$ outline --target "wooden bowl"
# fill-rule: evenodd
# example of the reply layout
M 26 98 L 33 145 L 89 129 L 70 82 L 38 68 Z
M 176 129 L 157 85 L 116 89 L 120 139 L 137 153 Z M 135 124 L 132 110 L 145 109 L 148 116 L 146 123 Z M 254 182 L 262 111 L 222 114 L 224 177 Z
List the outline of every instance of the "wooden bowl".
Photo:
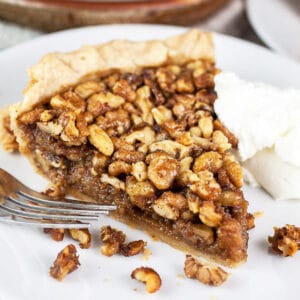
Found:
M 69 28 L 89 25 L 119 23 L 154 23 L 184 25 L 190 25 L 198 21 L 211 14 L 221 7 L 230 0 L 182 0 L 148 1 L 144 0 L 118 1 L 109 1 L 105 0 L 97 1 L 68 1 L 44 0 L 40 1 L 34 0 L 0 0 L 0 18 L 20 24 L 46 31 L 54 31 Z

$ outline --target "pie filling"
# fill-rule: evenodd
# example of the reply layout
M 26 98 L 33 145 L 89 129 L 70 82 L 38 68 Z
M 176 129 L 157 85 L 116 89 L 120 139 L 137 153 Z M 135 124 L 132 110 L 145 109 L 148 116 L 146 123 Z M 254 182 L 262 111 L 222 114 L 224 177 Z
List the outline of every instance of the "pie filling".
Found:
M 68 192 L 86 195 L 100 203 L 115 203 L 119 209 L 113 215 L 126 222 L 142 224 L 150 230 L 173 241 L 172 245 L 187 244 L 186 249 L 193 249 L 207 256 L 229 265 L 238 264 L 246 259 L 248 235 L 247 230 L 247 203 L 240 189 L 242 185 L 242 170 L 230 151 L 238 145 L 235 137 L 225 128 L 214 113 L 213 105 L 216 98 L 214 90 L 214 75 L 218 72 L 212 62 L 197 60 L 184 65 L 167 65 L 156 68 L 144 69 L 136 73 L 122 73 L 116 72 L 81 83 L 47 100 L 19 117 L 18 122 L 26 140 L 29 153 L 35 164 L 50 180 L 52 184 L 47 191 L 52 196 L 59 197 Z

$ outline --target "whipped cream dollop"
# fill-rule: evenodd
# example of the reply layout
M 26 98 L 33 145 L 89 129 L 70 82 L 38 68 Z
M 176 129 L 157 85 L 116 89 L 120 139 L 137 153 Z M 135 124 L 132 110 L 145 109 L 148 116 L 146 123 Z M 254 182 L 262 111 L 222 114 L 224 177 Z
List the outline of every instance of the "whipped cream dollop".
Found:
M 276 199 L 300 199 L 300 90 L 292 89 L 280 89 L 266 84 L 260 83 L 248 82 L 239 78 L 235 74 L 229 73 L 221 73 L 215 77 L 216 90 L 218 97 L 215 103 L 215 110 L 218 116 L 228 129 L 232 131 L 239 140 L 238 151 L 239 157 L 242 164 L 246 170 L 245 174 L 251 174 L 246 177 L 253 179 L 266 190 Z

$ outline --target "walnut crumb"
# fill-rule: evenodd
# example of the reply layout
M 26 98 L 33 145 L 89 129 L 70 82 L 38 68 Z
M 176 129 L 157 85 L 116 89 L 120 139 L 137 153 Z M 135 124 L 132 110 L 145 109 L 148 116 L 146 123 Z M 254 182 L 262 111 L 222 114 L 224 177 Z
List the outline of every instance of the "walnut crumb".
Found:
M 195 278 L 197 279 L 201 282 L 208 285 L 216 286 L 220 286 L 222 283 L 226 281 L 229 275 L 226 271 L 219 267 L 215 267 L 208 265 L 204 264 L 200 262 L 190 255 L 186 255 L 185 265 L 184 270 L 185 273 L 188 278 Z
M 270 244 L 271 249 L 275 252 L 283 256 L 294 256 L 296 253 L 300 248 L 300 227 L 297 227 L 293 225 L 288 225 L 288 224 L 285 226 L 280 228 L 274 227 L 274 235 L 268 237 L 268 240 Z
M 90 248 L 91 242 L 91 235 L 88 229 L 87 228 L 83 228 L 81 229 L 69 229 L 70 236 L 75 240 L 79 241 L 79 244 L 80 248 L 85 249 Z
M 126 239 L 126 235 L 123 232 L 113 228 L 110 226 L 103 226 L 101 229 L 100 233 L 100 237 L 102 241 L 104 244 L 101 248 L 101 252 L 102 254 L 107 256 L 111 256 L 119 252 L 121 247 L 124 243 Z
M 63 228 L 44 228 L 44 233 L 49 234 L 50 234 L 52 239 L 55 241 L 62 241 L 64 239 L 64 235 L 65 231 Z
M 76 248 L 73 244 L 69 244 L 58 254 L 56 259 L 53 264 L 53 265 L 50 269 L 50 274 L 51 276 L 59 281 L 62 281 L 65 277 L 68 274 L 72 272 L 77 269 L 80 264 L 78 258 Z
M 123 244 L 120 249 L 120 253 L 125 256 L 127 257 L 129 256 L 133 256 L 138 254 L 144 251 L 145 247 L 147 243 L 142 240 L 136 240 L 138 241 L 133 241 L 127 244 Z
M 161 279 L 159 275 L 154 269 L 147 267 L 139 267 L 134 270 L 131 274 L 131 278 L 142 282 L 146 284 L 146 289 L 148 293 L 153 293 L 159 290 L 161 286 Z
M 122 255 L 127 257 L 136 255 L 144 251 L 147 242 L 140 240 L 130 242 L 126 244 L 126 236 L 123 232 L 109 226 L 105 226 L 101 228 L 100 237 L 104 244 L 101 248 L 101 253 L 107 256 L 112 256 L 118 253 L 122 254 Z

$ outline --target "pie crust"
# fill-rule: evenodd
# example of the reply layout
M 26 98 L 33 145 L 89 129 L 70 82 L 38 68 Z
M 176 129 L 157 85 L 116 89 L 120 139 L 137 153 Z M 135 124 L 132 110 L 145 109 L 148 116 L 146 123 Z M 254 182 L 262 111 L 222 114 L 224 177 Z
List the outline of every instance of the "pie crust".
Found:
M 241 168 L 231 153 L 237 142 L 235 138 L 222 124 L 214 113 L 213 104 L 216 97 L 213 78 L 216 73 L 212 35 L 195 29 L 162 41 L 135 42 L 123 41 L 114 41 L 97 46 L 84 46 L 80 50 L 68 53 L 54 53 L 44 56 L 40 62 L 29 70 L 30 82 L 24 93 L 24 100 L 9 108 L 10 128 L 1 131 L 12 139 L 11 130 L 16 138 L 20 152 L 27 156 L 36 169 L 52 181 L 47 193 L 58 198 L 67 192 L 88 201 L 108 203 L 114 202 L 118 208 L 112 217 L 145 230 L 173 246 L 191 254 L 200 254 L 226 265 L 235 266 L 246 260 L 248 236 L 247 232 L 249 216 L 247 210 L 248 202 L 243 198 Z M 6 108 L 2 115 L 8 115 Z

